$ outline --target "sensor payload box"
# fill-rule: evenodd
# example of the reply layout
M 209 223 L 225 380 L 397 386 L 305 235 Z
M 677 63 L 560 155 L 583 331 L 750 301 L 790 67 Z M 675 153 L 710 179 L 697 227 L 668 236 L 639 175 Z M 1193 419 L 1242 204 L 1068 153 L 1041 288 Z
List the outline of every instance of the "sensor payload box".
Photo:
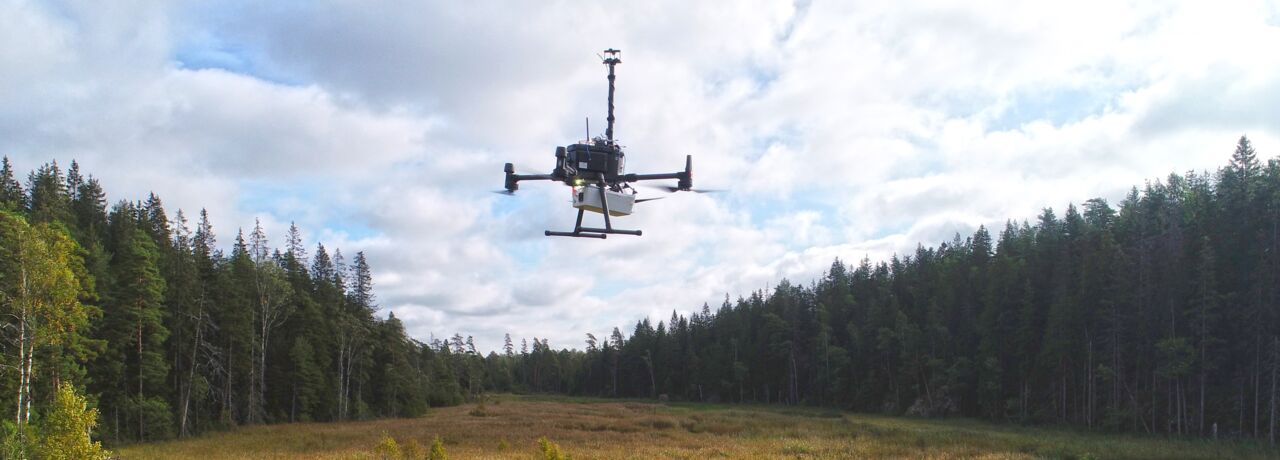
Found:
M 603 214 L 603 207 L 601 201 L 600 187 L 595 185 L 588 185 L 578 188 L 573 197 L 573 207 L 584 210 Z M 604 195 L 607 201 L 610 217 L 626 216 L 631 214 L 635 201 L 635 195 L 611 191 L 606 189 Z

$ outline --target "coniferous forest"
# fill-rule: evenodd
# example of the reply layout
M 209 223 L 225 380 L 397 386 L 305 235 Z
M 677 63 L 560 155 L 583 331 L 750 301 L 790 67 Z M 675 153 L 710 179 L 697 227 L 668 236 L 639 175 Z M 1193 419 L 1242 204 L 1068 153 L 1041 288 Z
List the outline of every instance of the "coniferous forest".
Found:
M 423 415 L 429 407 L 471 401 L 486 392 L 521 392 L 694 401 L 824 406 L 866 412 L 923 416 L 963 416 L 1018 423 L 1063 424 L 1090 430 L 1275 441 L 1280 368 L 1280 159 L 1261 162 L 1247 138 L 1241 137 L 1227 165 L 1213 172 L 1178 174 L 1134 188 L 1117 204 L 1094 198 L 1060 212 L 1045 208 L 1033 222 L 1012 222 L 884 261 L 834 262 L 822 277 L 802 285 L 784 279 L 775 288 L 695 308 L 692 314 L 584 336 L 584 344 L 552 344 L 544 339 L 507 337 L 502 349 L 484 353 L 462 334 L 425 343 L 410 338 L 394 315 L 380 318 L 367 259 L 358 252 L 348 263 L 337 249 L 303 243 L 296 227 L 274 243 L 259 227 L 224 234 L 234 242 L 224 254 L 206 212 L 189 222 L 182 212 L 167 213 L 158 196 L 108 205 L 101 185 L 73 164 L 65 172 L 52 162 L 30 173 L 24 185 L 6 159 L 0 180 L 0 308 L 4 309 L 0 413 L 12 421 L 37 420 L 60 383 L 70 382 L 95 402 L 101 416 L 97 436 L 115 442 L 163 439 L 245 424 Z

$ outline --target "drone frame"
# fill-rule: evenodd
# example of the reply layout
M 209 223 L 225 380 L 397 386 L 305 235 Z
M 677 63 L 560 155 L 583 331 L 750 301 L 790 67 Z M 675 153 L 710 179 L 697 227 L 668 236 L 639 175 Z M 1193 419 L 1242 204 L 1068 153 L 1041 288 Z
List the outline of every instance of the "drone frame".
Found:
M 617 234 L 641 236 L 642 230 L 626 230 L 613 228 L 608 203 L 607 191 L 619 192 L 631 182 L 651 180 L 678 180 L 677 186 L 672 191 L 692 191 L 692 156 L 687 154 L 684 172 L 649 174 L 618 174 L 623 153 L 613 138 L 615 118 L 614 114 L 615 66 L 621 63 L 620 50 L 609 49 L 604 51 L 603 62 L 608 68 L 608 106 L 607 127 L 604 138 L 588 139 L 584 146 L 590 159 L 592 147 L 603 147 L 610 162 L 604 171 L 588 169 L 583 175 L 566 160 L 574 154 L 570 150 L 567 154 L 565 146 L 556 149 L 557 167 L 551 174 L 516 174 L 512 163 L 505 163 L 505 194 L 514 194 L 520 181 L 533 180 L 561 181 L 572 187 L 590 184 L 596 186 L 600 195 L 601 209 L 604 220 L 604 228 L 584 227 L 582 221 L 586 210 L 579 206 L 574 230 L 570 232 L 546 230 L 543 235 L 605 239 L 610 234 Z M 635 200 L 636 204 L 658 198 Z
M 545 236 L 559 236 L 606 239 L 608 234 L 621 234 L 639 236 L 643 235 L 641 230 L 628 230 L 614 229 L 611 223 L 610 212 L 608 204 L 608 198 L 606 193 L 607 183 L 601 178 L 596 185 L 600 195 L 602 212 L 605 228 L 585 227 L 582 226 L 583 217 L 586 210 L 582 208 L 578 208 L 574 231 L 568 232 L 547 230 L 543 231 Z
M 607 199 L 606 190 L 634 182 L 653 180 L 677 180 L 677 186 L 672 190 L 689 192 L 692 188 L 692 155 L 686 155 L 685 171 L 670 173 L 642 174 L 625 174 L 616 176 L 616 180 L 610 182 L 604 173 L 596 173 L 591 185 L 596 185 L 600 196 L 605 228 L 583 227 L 582 222 L 585 211 L 582 207 L 578 209 L 574 230 L 570 232 L 545 230 L 544 236 L 561 236 L 605 239 L 608 234 L 619 234 L 641 236 L 642 230 L 625 230 L 613 228 Z M 588 184 L 582 177 L 569 177 L 558 174 L 547 174 L 525 175 L 514 173 L 514 164 L 508 163 L 504 167 L 506 178 L 505 185 L 506 193 L 510 194 L 518 190 L 518 182 L 532 180 L 562 181 L 571 186 L 579 186 Z M 651 198 L 636 201 L 637 203 L 656 199 Z

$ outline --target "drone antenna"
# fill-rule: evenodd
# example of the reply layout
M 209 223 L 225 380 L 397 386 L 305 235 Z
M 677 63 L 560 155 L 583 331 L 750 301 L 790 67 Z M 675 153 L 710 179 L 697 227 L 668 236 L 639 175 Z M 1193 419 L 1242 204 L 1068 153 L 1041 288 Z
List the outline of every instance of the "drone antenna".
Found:
M 621 63 L 620 55 L 621 51 L 612 48 L 604 51 L 605 57 L 602 62 L 607 66 L 609 71 L 608 76 L 609 87 L 608 100 L 608 109 L 606 137 L 611 144 L 614 139 L 613 134 L 613 126 L 615 121 L 614 112 L 615 74 L 614 69 L 616 65 Z

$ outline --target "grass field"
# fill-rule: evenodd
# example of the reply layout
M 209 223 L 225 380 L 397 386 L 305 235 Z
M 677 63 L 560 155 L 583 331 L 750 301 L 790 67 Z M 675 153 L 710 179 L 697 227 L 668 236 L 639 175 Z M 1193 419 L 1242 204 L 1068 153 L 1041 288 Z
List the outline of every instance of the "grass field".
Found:
M 129 446 L 116 450 L 122 459 L 344 459 L 375 458 L 374 449 L 385 432 L 403 445 L 413 441 L 428 447 L 438 435 L 450 458 L 541 459 L 537 439 L 547 437 L 575 459 L 678 458 L 962 458 L 1010 459 L 1039 458 L 1157 459 L 1280 458 L 1280 452 L 1254 444 L 1142 438 L 989 424 L 970 420 L 935 420 L 861 415 L 816 409 L 692 404 L 660 404 L 607 400 L 502 396 L 480 407 L 474 404 L 433 410 L 422 418 L 339 423 L 258 426 L 203 436 L 195 439 Z

